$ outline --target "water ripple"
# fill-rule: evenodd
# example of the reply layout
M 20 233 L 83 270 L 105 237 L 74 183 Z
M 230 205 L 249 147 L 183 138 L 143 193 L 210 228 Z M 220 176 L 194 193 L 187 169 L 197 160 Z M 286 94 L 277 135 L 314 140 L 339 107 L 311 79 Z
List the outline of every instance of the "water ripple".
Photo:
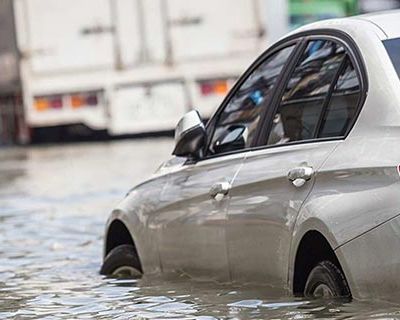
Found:
M 400 319 L 400 309 L 393 306 L 371 301 L 348 303 L 304 300 L 293 298 L 272 296 L 266 287 L 246 286 L 196 282 L 186 279 L 171 280 L 160 278 L 146 278 L 139 280 L 108 279 L 97 274 L 101 263 L 103 231 L 106 219 L 111 209 L 128 190 L 147 176 L 159 165 L 160 159 L 166 158 L 172 149 L 172 141 L 167 139 L 120 142 L 25 148 L 1 150 L 0 177 L 0 319 L 44 319 L 48 320 L 69 319 L 190 319 L 201 320 L 236 319 Z

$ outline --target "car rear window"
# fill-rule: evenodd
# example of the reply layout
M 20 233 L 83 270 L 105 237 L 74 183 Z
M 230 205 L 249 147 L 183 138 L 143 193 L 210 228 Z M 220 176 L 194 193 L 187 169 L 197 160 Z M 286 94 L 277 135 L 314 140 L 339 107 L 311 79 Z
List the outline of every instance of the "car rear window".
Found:
M 400 79 L 400 38 L 396 38 L 394 39 L 384 40 L 383 43 L 390 57 Z

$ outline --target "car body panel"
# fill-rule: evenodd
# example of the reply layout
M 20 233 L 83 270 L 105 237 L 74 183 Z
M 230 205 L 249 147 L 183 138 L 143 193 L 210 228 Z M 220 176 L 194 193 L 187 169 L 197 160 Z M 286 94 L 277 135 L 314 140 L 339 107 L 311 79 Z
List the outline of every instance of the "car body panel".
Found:
M 245 154 L 237 154 L 228 156 L 211 159 L 188 165 L 169 176 L 163 196 L 169 204 L 159 209 L 151 220 L 157 227 L 157 239 L 163 271 L 167 273 L 178 272 L 189 274 L 194 277 L 203 278 L 214 278 L 220 280 L 229 280 L 229 274 L 225 230 L 229 197 L 223 198 L 218 201 L 211 197 L 209 193 L 214 184 L 223 182 L 232 184 L 245 158 Z
M 392 10 L 394 11 L 386 12 L 384 11 L 380 13 L 375 13 L 363 15 L 358 18 L 371 22 L 377 26 L 386 34 L 388 38 L 393 38 L 400 37 L 400 31 L 398 27 L 398 22 L 400 10 Z
M 346 273 L 349 275 L 348 279 L 353 295 L 361 299 L 376 298 L 389 301 L 399 301 L 400 295 L 400 283 L 398 279 L 400 268 L 400 257 L 399 253 L 400 243 L 400 216 L 398 215 L 387 222 L 360 236 L 356 239 L 344 245 L 336 250 L 338 255 L 344 263 L 343 267 Z
M 128 229 L 138 251 L 143 270 L 147 274 L 158 273 L 162 271 L 161 268 L 157 243 L 158 226 L 153 223 L 154 212 L 166 205 L 166 201 L 164 201 L 163 194 L 167 181 L 168 175 L 163 175 L 139 185 L 132 189 L 113 211 L 107 222 L 106 233 L 113 221 L 118 220 L 122 222 Z
M 381 141 L 371 138 L 367 144 L 360 139 L 353 139 L 351 143 L 341 143 L 318 172 L 313 190 L 303 207 L 297 223 L 300 225 L 310 217 L 320 219 L 324 222 L 335 237 L 336 246 L 340 246 L 361 234 L 392 218 L 400 212 L 400 199 L 398 195 L 400 190 L 400 179 L 397 168 L 400 157 L 400 152 L 388 152 L 385 143 L 380 147 Z M 362 155 L 362 164 L 358 162 L 356 154 Z M 392 139 L 392 149 L 399 142 Z M 376 148 L 368 148 L 371 142 L 376 144 Z M 389 139 L 385 139 L 387 143 Z M 340 211 L 338 208 L 340 203 Z
M 249 152 L 230 193 L 231 199 L 229 210 L 227 226 L 227 236 L 228 250 L 232 279 L 243 281 L 262 280 L 273 287 L 286 288 L 291 236 L 300 208 L 311 190 L 314 182 L 313 178 L 300 187 L 296 187 L 288 179 L 288 172 L 292 169 L 303 166 L 313 167 L 314 172 L 318 169 L 337 145 L 338 141 L 329 141 L 306 144 L 291 145 L 275 147 Z
M 318 172 L 313 190 L 301 210 L 294 232 L 293 249 L 291 261 L 294 269 L 294 256 L 304 233 L 310 230 L 317 230 L 329 241 L 333 249 L 337 249 L 354 241 L 361 235 L 366 234 L 400 214 L 400 178 L 397 168 L 400 157 L 400 153 L 397 149 L 398 139 L 374 137 L 367 134 L 364 138 L 357 137 L 341 142 L 326 162 Z M 352 278 L 358 274 L 357 268 L 347 267 L 348 259 L 337 254 L 351 288 L 354 297 L 364 297 L 368 292 L 359 291 Z M 363 254 L 368 256 L 369 250 L 364 250 Z M 375 260 L 377 267 L 382 261 Z M 400 268 L 400 259 L 398 259 L 398 268 Z M 396 128 L 396 135 L 400 134 Z M 357 255 L 361 253 L 353 251 Z M 349 250 L 347 255 L 351 255 Z
M 384 40 L 388 38 L 387 34 L 377 25 L 371 21 L 361 18 L 365 16 L 357 16 L 344 19 L 333 19 L 325 20 L 308 24 L 293 31 L 288 36 L 292 36 L 303 32 L 321 30 L 328 30 L 326 29 L 337 30 L 344 33 L 349 35 L 358 43 L 359 39 L 362 39 L 365 35 L 374 36 L 381 40 Z

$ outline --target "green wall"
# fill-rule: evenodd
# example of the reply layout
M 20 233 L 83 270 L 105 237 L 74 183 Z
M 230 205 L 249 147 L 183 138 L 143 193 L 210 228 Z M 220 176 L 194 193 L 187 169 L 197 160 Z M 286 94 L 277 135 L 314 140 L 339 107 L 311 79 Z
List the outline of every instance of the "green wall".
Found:
M 358 13 L 358 0 L 289 0 L 289 13 L 291 28 L 295 28 L 308 23 L 324 19 L 343 17 L 356 14 Z

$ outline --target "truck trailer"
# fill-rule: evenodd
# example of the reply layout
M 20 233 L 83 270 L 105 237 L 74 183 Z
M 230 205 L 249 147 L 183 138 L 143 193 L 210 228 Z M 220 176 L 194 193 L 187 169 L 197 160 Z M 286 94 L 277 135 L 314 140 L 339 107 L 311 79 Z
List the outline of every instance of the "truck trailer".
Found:
M 19 93 L 28 134 L 54 134 L 56 128 L 79 134 L 102 132 L 115 136 L 172 130 L 183 113 L 193 108 L 198 109 L 204 118 L 209 118 L 229 89 L 251 61 L 273 41 L 287 31 L 288 23 L 286 2 L 271 0 L 204 0 L 200 1 L 186 0 L 0 0 L 2 15 L 8 16 L 8 29 L 0 28 L 2 45 L 6 45 L 6 50 L 0 49 L 0 67 L 8 72 L 0 72 L 0 89 L 10 86 L 15 92 Z

